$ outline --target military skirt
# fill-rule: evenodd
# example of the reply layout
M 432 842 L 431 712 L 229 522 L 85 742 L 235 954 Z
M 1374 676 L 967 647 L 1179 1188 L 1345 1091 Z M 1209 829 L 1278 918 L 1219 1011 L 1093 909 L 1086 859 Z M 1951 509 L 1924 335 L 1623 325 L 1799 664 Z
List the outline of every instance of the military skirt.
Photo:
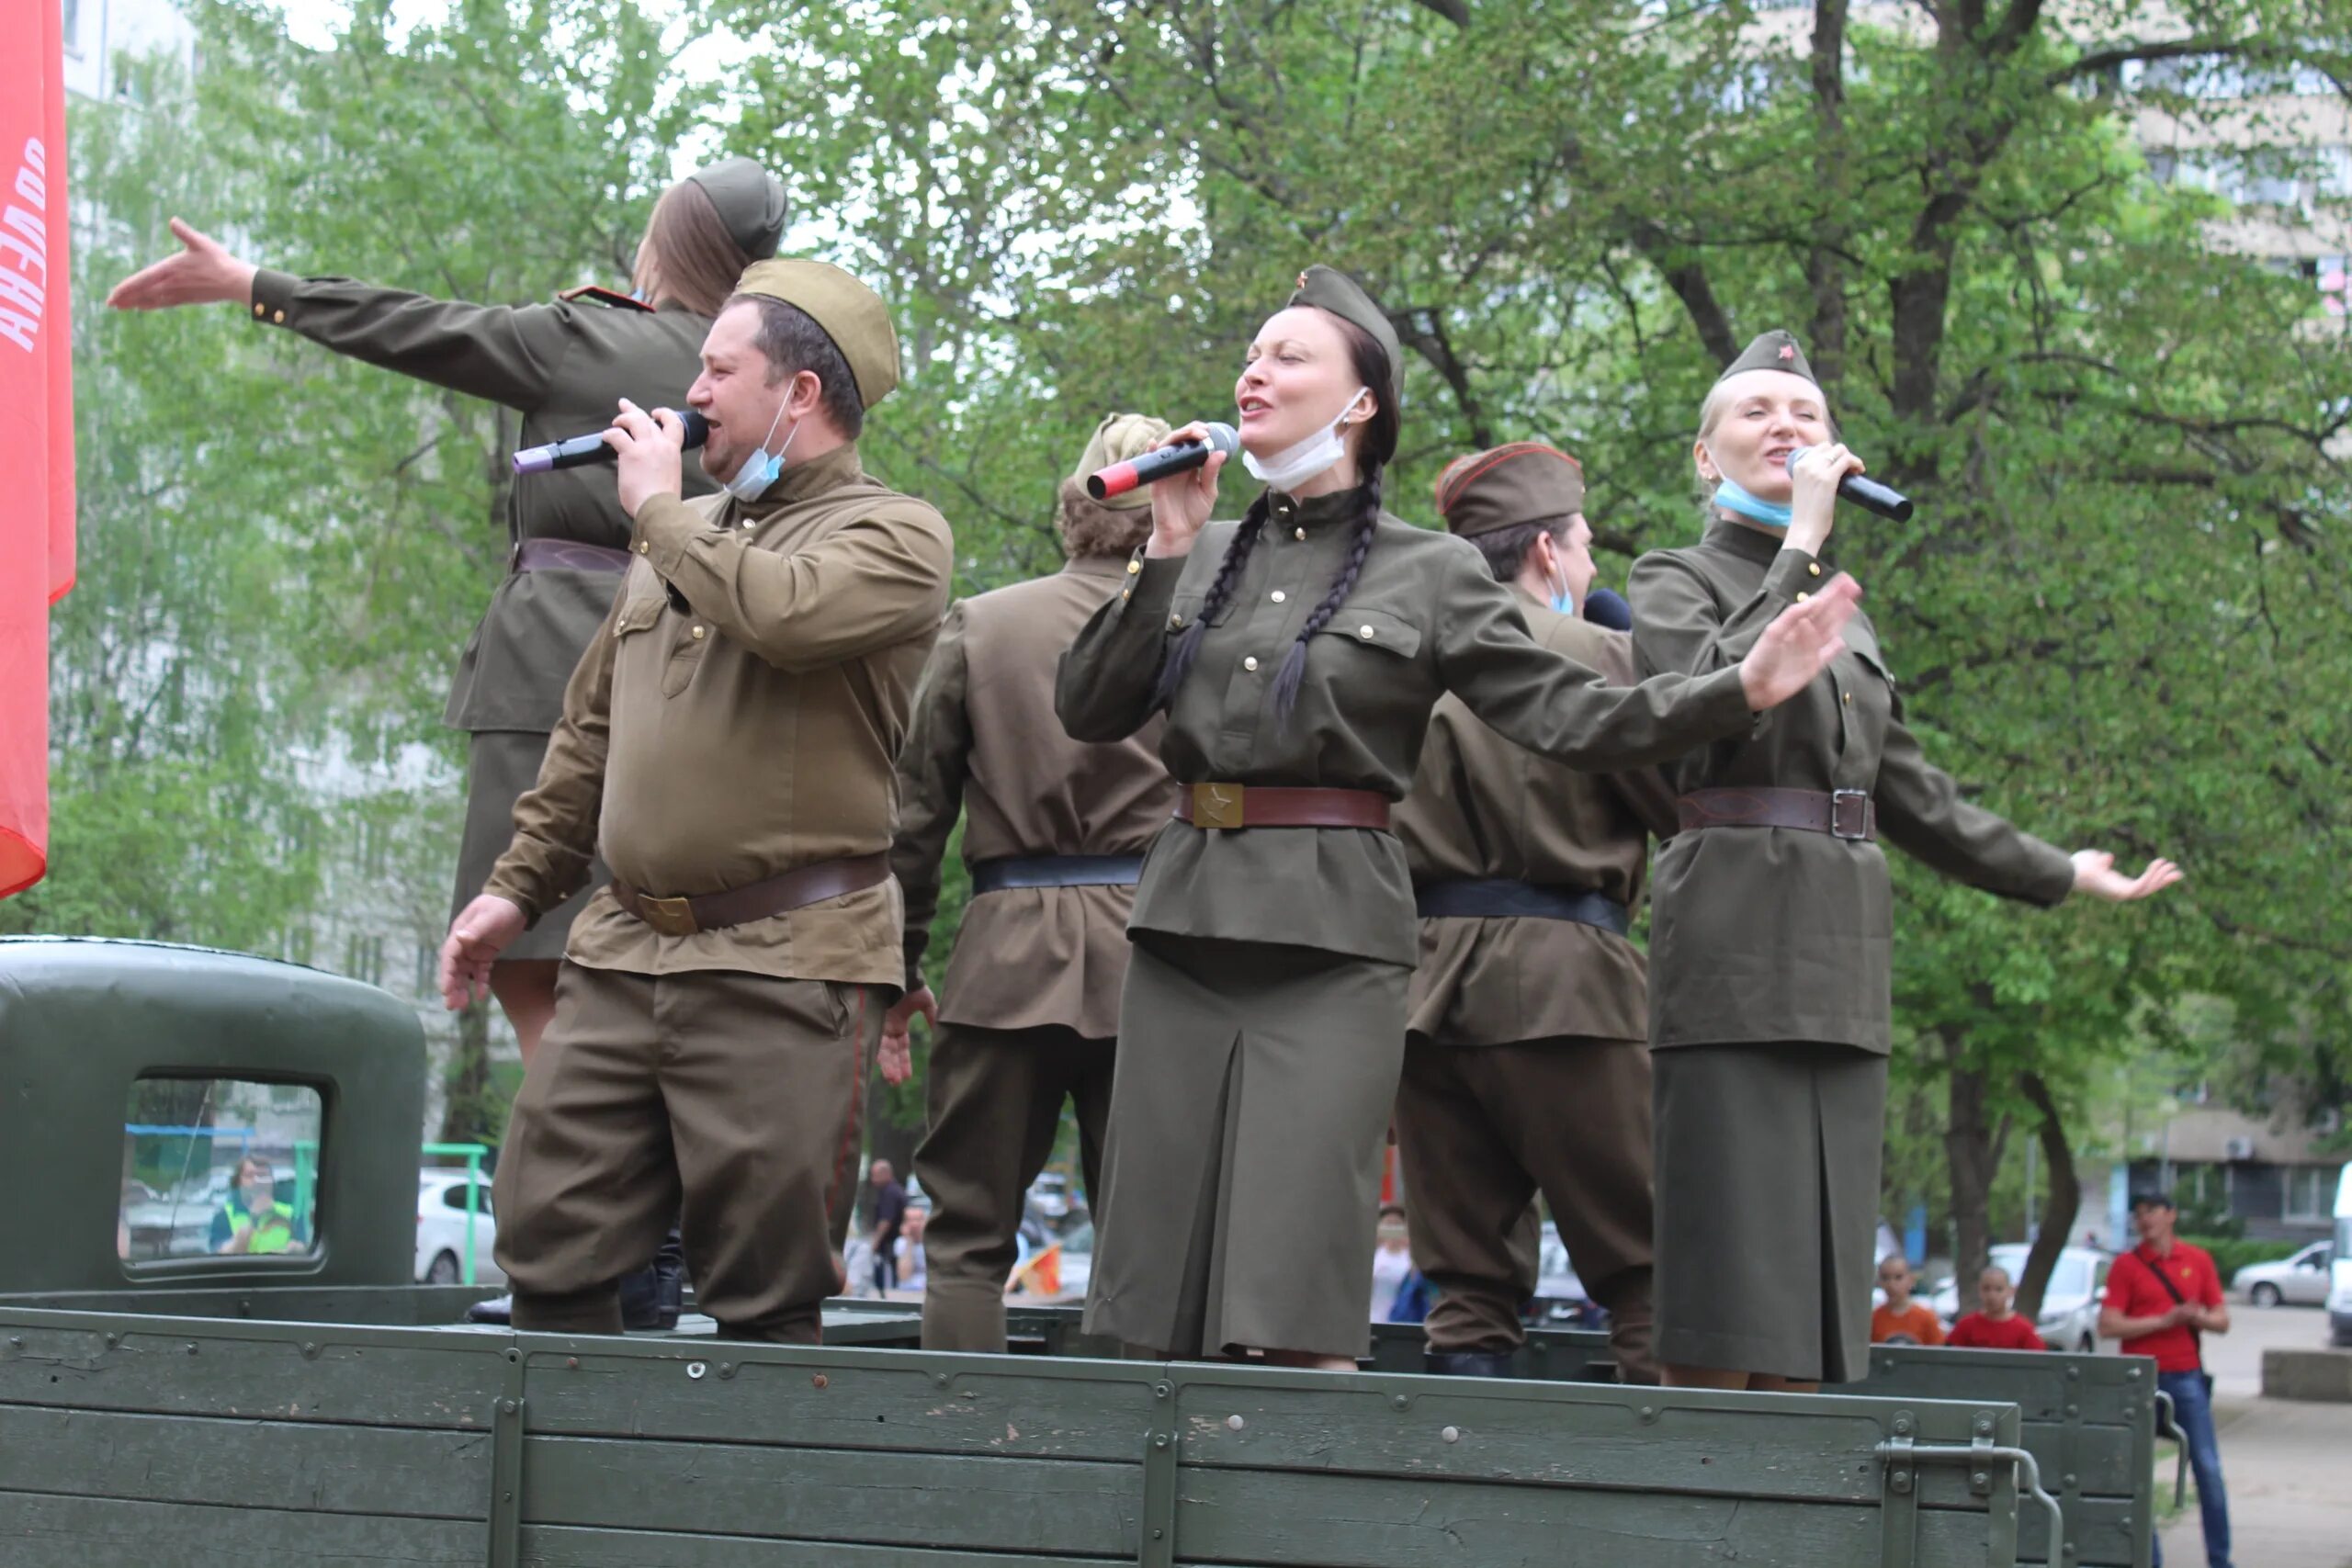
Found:
M 1885 1056 L 1845 1044 L 1783 1043 L 1680 1046 L 1653 1051 L 1654 1120 L 1656 1355 L 1664 1363 L 1838 1382 L 1860 1379 L 1867 1371 L 1887 1078 Z
M 1408 966 L 1300 947 L 1137 932 L 1125 978 L 1085 1330 L 1178 1357 L 1215 1355 L 1238 1346 L 1360 1358 L 1369 1351 L 1369 1302 L 1383 1149 L 1401 1070 Z
M 469 734 L 467 796 L 451 919 L 484 889 L 497 862 L 512 842 L 514 832 L 514 807 L 520 795 L 534 787 L 550 739 L 547 732 L 492 730 Z M 559 959 L 563 955 L 571 924 L 592 895 L 610 879 L 609 872 L 600 858 L 593 863 L 591 881 L 582 890 L 543 916 L 500 954 L 501 960 Z

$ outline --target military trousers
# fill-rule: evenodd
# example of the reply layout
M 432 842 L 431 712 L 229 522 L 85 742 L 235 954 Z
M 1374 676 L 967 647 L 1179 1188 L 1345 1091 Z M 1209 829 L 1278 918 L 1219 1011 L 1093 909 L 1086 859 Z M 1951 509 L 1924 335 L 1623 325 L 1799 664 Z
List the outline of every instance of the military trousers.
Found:
M 1611 1347 L 1625 1382 L 1656 1382 L 1658 1375 L 1652 1351 L 1651 1066 L 1645 1043 L 1571 1037 L 1492 1045 L 1438 1044 L 1416 1036 L 1408 1043 L 1395 1117 L 1415 1266 L 1441 1292 L 1425 1324 L 1431 1351 L 1511 1351 L 1525 1340 L 1518 1309 L 1536 1284 L 1521 1233 L 1532 1197 L 1542 1191 L 1581 1281 L 1611 1315 Z
M 1028 1190 L 1052 1153 L 1065 1100 L 1075 1102 L 1084 1179 L 1090 1202 L 1099 1195 L 1101 1152 L 1109 1114 L 1115 1041 L 1085 1037 L 1064 1026 L 999 1030 L 951 1024 L 942 1027 L 930 1050 L 926 1087 L 928 1131 L 913 1159 L 920 1186 L 933 1206 L 924 1238 L 927 1276 L 922 1343 L 925 1349 L 1002 1352 L 1006 1348 L 1004 1290 L 1018 1256 L 1017 1235 Z
M 496 1259 L 514 1287 L 516 1328 L 574 1333 L 619 1333 L 616 1278 L 650 1258 L 673 1223 L 679 1225 L 699 1305 L 729 1337 L 816 1344 L 823 1300 L 839 1289 L 839 1255 L 850 1217 L 864 1086 L 883 1011 L 863 986 L 711 970 L 657 976 L 564 962 L 559 973 L 556 1011 L 515 1103 L 495 1177 Z

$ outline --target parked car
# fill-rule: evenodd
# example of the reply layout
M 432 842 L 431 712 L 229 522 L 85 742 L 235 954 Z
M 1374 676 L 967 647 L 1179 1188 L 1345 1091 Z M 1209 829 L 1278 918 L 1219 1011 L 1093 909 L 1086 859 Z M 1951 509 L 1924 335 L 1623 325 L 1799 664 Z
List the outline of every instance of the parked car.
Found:
M 2334 1209 L 2334 1239 L 2331 1288 L 2326 1300 L 2332 1346 L 2352 1346 L 2352 1163 L 2347 1163 L 2339 1176 L 2339 1185 Z
M 2323 1305 L 2328 1298 L 2333 1249 L 2329 1242 L 2315 1242 L 2286 1258 L 2242 1267 L 2233 1278 L 2233 1289 L 2245 1295 L 2256 1305 L 2267 1307 L 2284 1304 Z
M 421 1283 L 453 1284 L 462 1281 L 468 1220 L 468 1172 L 461 1170 L 427 1170 L 420 1172 L 414 1275 Z M 485 1179 L 477 1184 L 477 1211 L 474 1220 L 473 1255 L 476 1282 L 497 1282 L 504 1278 L 492 1258 L 495 1229 L 492 1210 L 492 1183 Z
M 2112 1255 L 2085 1247 L 2064 1247 L 2052 1272 L 2036 1321 L 2035 1329 L 2052 1349 L 2094 1353 L 2098 1347 L 2098 1323 Z M 2007 1270 L 2013 1281 L 2021 1280 L 2030 1247 L 2022 1243 L 1996 1245 L 1990 1249 L 1990 1261 Z M 1959 1315 L 1957 1279 L 1946 1282 L 1934 1295 L 1930 1304 L 1948 1327 Z

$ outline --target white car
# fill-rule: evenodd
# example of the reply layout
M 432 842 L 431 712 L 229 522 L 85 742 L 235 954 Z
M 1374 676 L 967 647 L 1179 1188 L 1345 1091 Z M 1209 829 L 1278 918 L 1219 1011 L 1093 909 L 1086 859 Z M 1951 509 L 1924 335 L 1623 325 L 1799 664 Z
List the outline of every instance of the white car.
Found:
M 462 1282 L 468 1224 L 468 1172 L 459 1169 L 421 1171 L 417 1216 L 415 1268 L 417 1280 L 422 1283 L 452 1284 Z M 486 1179 L 477 1184 L 478 1210 L 473 1221 L 474 1279 L 478 1282 L 497 1282 L 504 1278 L 492 1258 L 495 1230 L 492 1211 L 492 1183 Z
M 2062 1249 L 2046 1289 L 2034 1328 L 2052 1349 L 2092 1353 L 2098 1348 L 2098 1325 L 2111 1255 L 2093 1249 L 2071 1247 Z M 1990 1248 L 1990 1262 L 2006 1269 L 2014 1283 L 2022 1280 L 2030 1247 L 2027 1244 L 2001 1244 Z M 1959 1316 L 1957 1280 L 1938 1290 L 1930 1304 L 1948 1328 Z
M 2327 1242 L 2315 1242 L 2285 1259 L 2245 1266 L 2233 1277 L 2233 1289 L 2245 1295 L 2255 1305 L 2268 1307 L 2285 1303 L 2320 1305 L 2328 1300 L 2333 1247 Z

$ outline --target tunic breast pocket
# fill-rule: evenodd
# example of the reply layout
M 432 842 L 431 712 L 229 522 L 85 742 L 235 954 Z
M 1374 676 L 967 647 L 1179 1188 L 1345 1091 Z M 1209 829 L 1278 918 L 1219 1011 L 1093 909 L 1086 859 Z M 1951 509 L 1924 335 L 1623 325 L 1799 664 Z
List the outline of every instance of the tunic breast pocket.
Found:
M 1169 637 L 1180 636 L 1200 619 L 1206 598 L 1205 591 L 1180 591 L 1171 598 L 1170 616 L 1165 629 Z M 1235 608 L 1233 599 L 1228 597 L 1227 602 L 1207 619 L 1211 626 L 1222 626 L 1231 618 Z
M 1863 647 L 1851 649 L 1851 667 L 1840 676 L 1840 716 L 1849 748 L 1863 745 L 1874 755 L 1883 750 L 1887 729 L 1897 710 L 1897 683 L 1874 648 Z
M 625 639 L 635 634 L 649 630 L 658 622 L 665 603 L 658 589 L 650 592 L 634 594 L 621 600 L 615 615 L 613 634 L 616 639 Z
M 1363 652 L 1363 668 L 1378 671 L 1394 660 L 1413 660 L 1418 657 L 1422 640 L 1419 625 L 1397 615 L 1374 607 L 1342 604 L 1317 634 L 1318 650 L 1337 651 L 1333 644 L 1324 639 L 1335 639 Z

